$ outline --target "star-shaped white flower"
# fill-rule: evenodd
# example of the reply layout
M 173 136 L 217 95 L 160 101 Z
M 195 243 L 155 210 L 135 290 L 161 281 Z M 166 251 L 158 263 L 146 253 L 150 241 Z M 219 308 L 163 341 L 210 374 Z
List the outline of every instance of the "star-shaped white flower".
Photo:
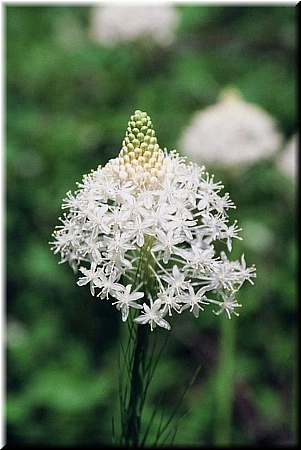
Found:
M 77 283 L 80 286 L 86 285 L 86 284 L 90 283 L 90 290 L 92 295 L 94 296 L 95 294 L 95 285 L 98 281 L 99 273 L 100 275 L 100 270 L 97 266 L 96 262 L 92 262 L 91 265 L 90 269 L 86 269 L 85 267 L 80 267 L 79 270 L 81 272 L 85 275 L 84 277 L 80 277 Z
M 163 314 L 164 314 L 162 310 L 160 310 L 162 304 L 161 300 L 157 299 L 156 299 L 154 303 L 151 299 L 151 304 L 150 308 L 146 303 L 143 303 L 143 307 L 144 311 L 143 310 L 142 315 L 134 319 L 134 321 L 140 324 L 145 324 L 149 323 L 152 331 L 157 325 L 168 330 L 170 330 L 170 325 L 167 321 L 163 319 Z
M 238 312 L 234 310 L 237 307 L 242 307 L 242 305 L 237 302 L 235 298 L 236 292 L 237 291 L 234 291 L 229 295 L 223 292 L 220 292 L 221 297 L 222 295 L 223 301 L 208 300 L 212 303 L 218 304 L 220 306 L 220 310 L 216 311 L 213 311 L 214 314 L 219 315 L 224 312 L 225 312 L 229 320 L 230 318 L 231 320 L 231 314 L 236 314 L 234 315 L 239 316 Z
M 130 293 L 132 286 L 130 283 L 129 285 L 127 285 L 123 291 L 117 292 L 116 291 L 115 296 L 118 300 L 112 304 L 116 305 L 117 309 L 121 311 L 122 317 L 122 321 L 124 322 L 127 320 L 129 312 L 129 308 L 132 307 L 136 309 L 142 309 L 141 305 L 136 303 L 136 301 L 144 296 L 144 292 L 138 292 Z
M 200 288 L 196 293 L 194 290 L 190 285 L 189 289 L 189 293 L 186 294 L 181 296 L 181 302 L 185 304 L 182 307 L 181 312 L 187 309 L 188 308 L 190 308 L 190 312 L 192 312 L 194 316 L 194 317 L 198 318 L 200 310 L 202 311 L 205 309 L 201 306 L 204 305 L 208 305 L 209 303 L 205 295 L 203 294 L 205 293 L 207 289 L 206 287 Z

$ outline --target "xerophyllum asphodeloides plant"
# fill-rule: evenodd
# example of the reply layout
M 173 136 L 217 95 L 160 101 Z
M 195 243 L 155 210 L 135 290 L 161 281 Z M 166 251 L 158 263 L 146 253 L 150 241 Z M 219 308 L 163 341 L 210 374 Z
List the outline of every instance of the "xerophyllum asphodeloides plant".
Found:
M 229 261 L 226 251 L 231 252 L 233 239 L 239 239 L 240 229 L 236 221 L 229 223 L 228 210 L 235 207 L 228 193 L 222 194 L 223 186 L 205 171 L 205 167 L 187 161 L 174 150 L 170 152 L 159 147 L 150 117 L 137 109 L 130 119 L 119 155 L 85 176 L 74 194 L 69 190 L 61 208 L 66 210 L 53 234 L 52 250 L 61 255 L 61 262 L 68 262 L 75 272 L 79 273 L 78 286 L 88 285 L 93 296 L 109 303 L 120 312 L 121 320 L 129 325 L 129 343 L 122 346 L 130 387 L 124 389 L 121 404 L 122 436 L 120 441 L 124 445 L 141 446 L 146 438 L 140 436 L 141 416 L 147 388 L 153 373 L 153 364 L 145 364 L 148 337 L 158 326 L 170 331 L 172 316 L 190 313 L 197 319 L 204 308 L 213 307 L 213 312 L 218 315 L 223 313 L 230 319 L 233 314 L 237 315 L 241 305 L 235 297 L 246 280 L 253 284 L 252 279 L 255 275 L 255 266 L 247 267 L 244 255 L 238 261 Z M 225 250 L 218 254 L 216 248 L 224 243 Z

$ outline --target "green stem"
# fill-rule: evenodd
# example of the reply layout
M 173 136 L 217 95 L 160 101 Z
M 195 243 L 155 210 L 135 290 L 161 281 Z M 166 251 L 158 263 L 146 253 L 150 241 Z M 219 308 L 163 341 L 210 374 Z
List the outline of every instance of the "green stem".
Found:
M 292 445 L 297 444 L 299 436 L 298 435 L 299 428 L 298 413 L 297 415 L 298 409 L 298 405 L 297 398 L 299 398 L 298 394 L 299 378 L 299 374 L 298 357 L 296 354 L 293 360 L 293 372 L 292 395 L 292 410 L 291 408 L 292 414 L 291 427 Z
M 221 330 L 219 354 L 219 363 L 216 387 L 216 400 L 217 408 L 216 412 L 215 441 L 215 446 L 229 446 L 231 443 L 232 415 L 233 391 L 233 381 L 235 358 L 235 322 L 222 317 L 221 324 Z
M 143 445 L 143 438 L 140 442 L 141 420 L 142 412 L 146 396 L 147 390 L 149 386 L 152 370 L 152 356 L 149 360 L 148 349 L 148 343 L 149 327 L 145 325 L 138 325 L 131 322 L 128 345 L 129 352 L 127 361 L 127 365 L 129 385 L 129 392 L 125 395 L 123 404 L 124 408 L 123 423 L 123 437 L 122 441 L 126 447 L 132 447 L 136 448 Z M 146 240 L 140 252 L 135 273 L 134 282 L 134 286 L 138 286 L 142 283 L 145 295 L 144 299 L 153 298 L 155 294 L 154 289 L 153 275 L 149 267 L 155 263 L 150 254 L 150 249 L 153 237 L 149 236 Z M 133 315 L 131 319 L 133 322 Z
M 125 446 L 135 448 L 139 447 L 139 440 L 141 424 L 141 418 L 145 397 L 145 368 L 147 352 L 147 345 L 148 327 L 138 325 L 135 335 L 128 338 L 136 340 L 135 344 L 133 347 L 133 354 L 130 358 L 131 362 L 130 391 L 128 405 L 126 411 L 126 419 L 124 441 Z

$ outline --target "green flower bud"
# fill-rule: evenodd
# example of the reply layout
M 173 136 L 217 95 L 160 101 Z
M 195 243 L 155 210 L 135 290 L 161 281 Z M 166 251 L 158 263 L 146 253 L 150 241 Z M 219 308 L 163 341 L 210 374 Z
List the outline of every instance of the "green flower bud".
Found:
M 164 170 L 162 170 L 162 162 L 164 158 L 164 152 L 160 149 L 150 117 L 144 111 L 136 110 L 129 120 L 119 157 L 119 162 L 117 170 L 120 175 L 120 180 L 125 181 L 131 179 L 137 183 L 145 186 L 154 185 L 164 177 Z

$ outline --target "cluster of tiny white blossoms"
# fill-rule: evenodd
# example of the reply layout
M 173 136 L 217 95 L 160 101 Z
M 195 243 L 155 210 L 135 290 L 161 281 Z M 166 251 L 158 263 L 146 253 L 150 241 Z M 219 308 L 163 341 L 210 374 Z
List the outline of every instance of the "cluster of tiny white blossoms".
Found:
M 243 254 L 240 261 L 231 262 L 223 251 L 217 256 L 215 246 L 220 240 L 231 253 L 233 238 L 242 239 L 237 235 L 241 231 L 236 222 L 229 224 L 227 209 L 235 207 L 228 194 L 220 195 L 223 186 L 196 164 L 189 163 L 175 151 L 168 152 L 159 147 L 150 117 L 144 112 L 138 110 L 131 116 L 119 156 L 84 177 L 74 195 L 69 190 L 61 208 L 69 211 L 60 218 L 62 224 L 56 227 L 53 234 L 52 250 L 61 255 L 61 262 L 68 262 L 75 272 L 79 269 L 80 275 L 77 284 L 81 286 L 89 284 L 92 295 L 111 302 L 121 313 L 121 317 L 124 322 L 129 318 L 140 324 L 149 324 L 152 331 L 157 325 L 170 330 L 170 325 L 166 319 L 173 314 L 179 314 L 188 309 L 196 318 L 206 305 L 214 304 L 218 314 L 225 312 L 228 318 L 237 313 L 236 308 L 241 306 L 235 299 L 236 294 L 246 280 L 253 284 L 252 279 L 256 275 L 254 266 L 248 268 Z

